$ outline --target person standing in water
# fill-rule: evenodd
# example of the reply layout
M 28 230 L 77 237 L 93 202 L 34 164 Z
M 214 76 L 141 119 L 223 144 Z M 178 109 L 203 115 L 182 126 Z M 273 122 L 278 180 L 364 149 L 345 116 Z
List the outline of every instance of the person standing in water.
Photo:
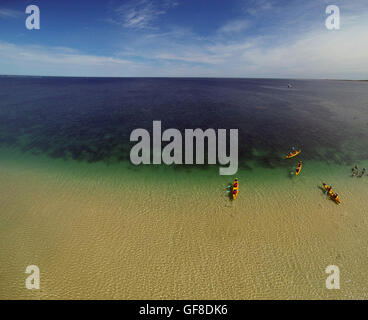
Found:
M 364 167 L 359 176 L 359 177 L 363 177 L 366 171 L 366 170 Z
M 352 169 L 352 177 L 357 176 L 359 172 L 358 167 L 356 164 Z

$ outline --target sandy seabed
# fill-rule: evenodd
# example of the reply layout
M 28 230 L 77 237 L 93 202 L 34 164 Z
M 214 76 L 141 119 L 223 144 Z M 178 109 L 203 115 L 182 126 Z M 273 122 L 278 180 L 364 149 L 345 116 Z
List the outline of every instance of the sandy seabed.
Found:
M 0 299 L 259 299 L 364 299 L 368 297 L 367 256 L 368 240 L 367 194 L 368 176 L 361 179 L 349 177 L 349 167 L 328 166 L 316 163 L 306 164 L 300 177 L 290 177 L 285 169 L 239 170 L 240 192 L 237 201 L 230 201 L 226 194 L 226 186 L 233 178 L 219 176 L 216 170 L 181 170 L 154 168 L 131 170 L 117 165 L 89 164 L 58 160 L 42 159 L 30 156 L 20 158 L 2 157 L 0 161 Z M 32 291 L 25 289 L 26 267 L 33 264 L 41 269 L 41 289 Z M 341 279 L 341 290 L 327 290 L 325 268 L 330 264 L 340 267 Z M 322 180 L 332 184 L 343 200 L 341 207 L 336 205 L 326 197 L 318 186 Z

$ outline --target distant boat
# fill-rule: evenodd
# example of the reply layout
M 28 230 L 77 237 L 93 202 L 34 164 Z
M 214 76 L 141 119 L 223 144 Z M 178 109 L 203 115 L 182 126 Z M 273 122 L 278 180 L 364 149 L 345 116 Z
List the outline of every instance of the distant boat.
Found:
M 288 84 L 288 88 L 293 88 L 292 84 Z

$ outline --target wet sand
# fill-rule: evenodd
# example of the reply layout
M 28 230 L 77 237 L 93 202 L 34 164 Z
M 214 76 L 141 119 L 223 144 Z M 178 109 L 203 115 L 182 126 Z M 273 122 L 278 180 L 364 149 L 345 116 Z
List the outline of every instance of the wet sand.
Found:
M 0 160 L 0 298 L 5 299 L 163 299 L 367 299 L 368 280 L 366 276 L 368 235 L 367 198 L 368 176 L 359 179 L 350 177 L 350 167 L 311 162 L 305 162 L 301 175 L 297 177 L 289 175 L 293 165 L 290 161 L 290 168 L 239 170 L 238 175 L 240 183 L 239 196 L 236 201 L 230 201 L 226 193 L 226 187 L 233 177 L 219 176 L 217 168 L 189 170 L 150 166 L 132 170 L 129 166 L 96 164 L 50 159 L 40 156 L 3 154 Z M 25 268 L 31 264 L 39 266 L 41 273 L 41 288 L 38 292 L 25 289 Z M 339 266 L 341 274 L 341 290 L 327 290 L 325 268 L 332 264 Z M 322 181 L 332 184 L 343 200 L 341 206 L 337 206 L 325 196 L 319 186 Z

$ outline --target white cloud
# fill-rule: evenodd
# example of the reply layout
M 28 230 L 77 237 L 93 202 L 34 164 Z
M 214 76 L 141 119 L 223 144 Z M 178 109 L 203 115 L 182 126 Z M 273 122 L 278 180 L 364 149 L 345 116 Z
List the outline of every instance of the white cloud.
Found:
M 249 27 L 250 23 L 248 20 L 234 20 L 222 26 L 218 31 L 221 33 L 234 33 L 238 32 L 243 31 Z
M 3 19 L 10 18 L 17 18 L 22 15 L 23 15 L 23 12 L 15 10 L 3 8 L 0 8 L 0 18 L 5 18 Z
M 154 57 L 171 61 L 204 64 L 201 68 L 201 74 L 205 73 L 209 76 L 256 77 L 310 78 L 337 78 L 368 79 L 368 43 L 364 41 L 368 34 L 368 24 L 364 24 L 335 31 L 329 31 L 323 27 L 300 34 L 296 37 L 286 37 L 276 42 L 272 36 L 261 36 L 244 40 L 227 42 L 219 40 L 196 45 L 164 45 L 154 53 Z M 194 70 L 188 65 L 188 72 Z M 163 70 L 163 75 L 167 72 Z
M 197 63 L 211 64 L 214 65 L 224 62 L 223 58 L 217 55 L 210 55 L 205 53 L 199 52 L 193 52 L 187 51 L 186 53 L 180 54 L 162 53 L 158 54 L 155 56 L 157 59 L 174 60 L 186 62 Z
M 31 46 L 20 46 L 8 43 L 0 42 L 0 56 L 12 60 L 20 60 L 23 62 L 29 61 L 30 63 L 37 62 L 49 64 L 72 65 L 76 65 L 80 66 L 83 65 L 87 66 L 106 65 L 122 65 L 130 63 L 129 61 L 111 57 L 88 55 L 79 53 L 77 50 L 71 48 L 57 47 Z
M 246 0 L 243 10 L 247 13 L 253 16 L 257 16 L 264 13 L 264 11 L 266 11 L 272 9 L 274 6 L 271 1 L 265 0 L 254 0 L 248 1 L 250 0 Z
M 119 17 L 117 23 L 123 25 L 124 27 L 138 29 L 149 29 L 154 28 L 153 24 L 160 16 L 165 14 L 169 9 L 177 5 L 177 3 L 173 1 L 169 0 L 160 1 L 148 0 L 141 0 L 135 1 L 133 0 L 121 6 L 115 10 Z
M 1 74 L 36 75 L 84 76 L 128 76 L 132 74 L 137 67 L 144 71 L 144 66 L 140 67 L 137 63 L 116 57 L 88 55 L 71 48 L 38 46 L 15 45 L 10 43 L 0 42 L 0 66 Z

